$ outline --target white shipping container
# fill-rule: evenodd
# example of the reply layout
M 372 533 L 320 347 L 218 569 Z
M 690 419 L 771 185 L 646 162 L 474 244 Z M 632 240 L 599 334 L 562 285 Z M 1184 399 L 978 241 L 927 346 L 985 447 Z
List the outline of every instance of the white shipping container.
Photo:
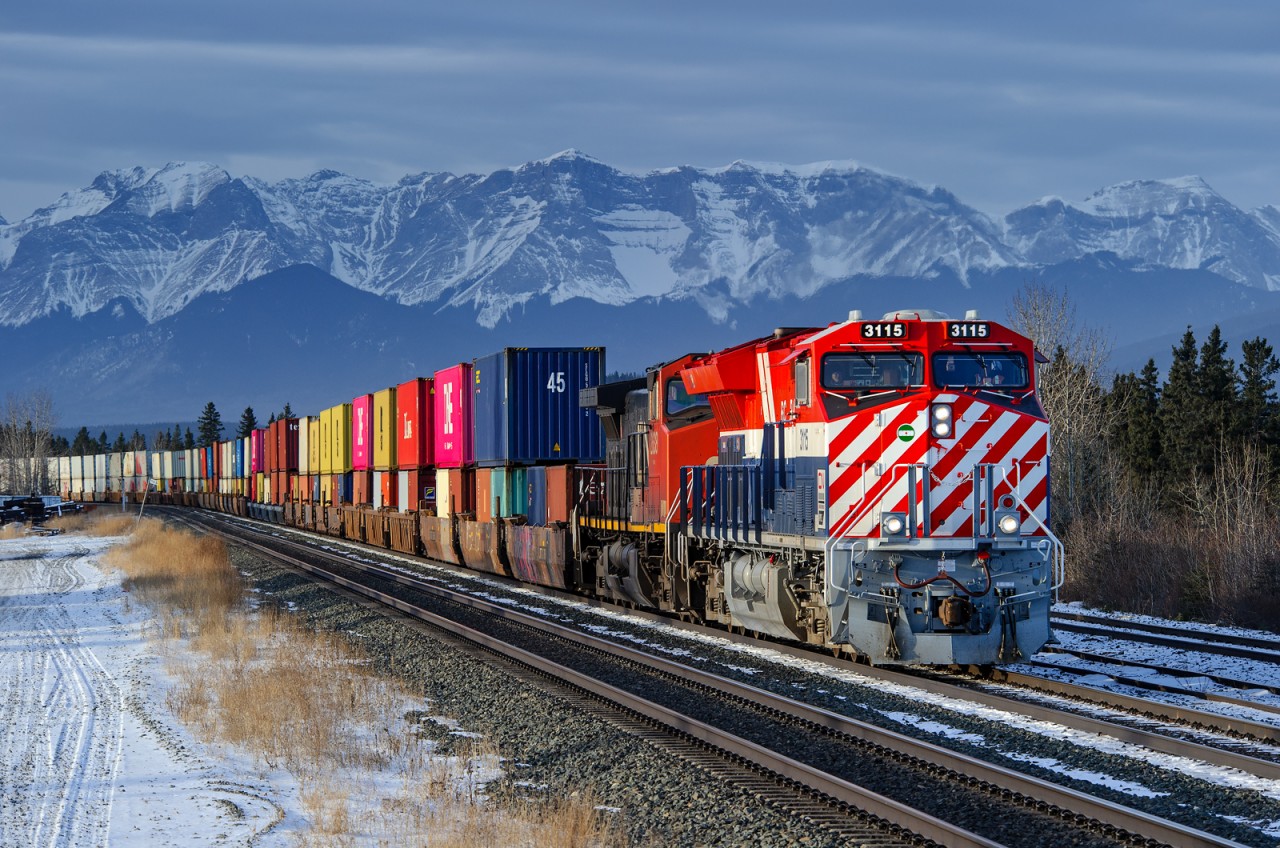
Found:
M 381 471 L 374 471 L 372 481 L 372 489 L 371 496 L 372 506 L 376 509 L 383 507 L 382 488 L 383 479 L 386 473 Z
M 437 474 L 436 485 L 437 490 L 436 511 L 437 517 L 449 517 L 450 496 L 449 485 L 449 474 L 441 472 Z
M 398 500 L 397 498 L 398 512 L 409 512 L 409 489 L 410 475 L 407 473 L 402 473 L 398 475 L 397 486 Z
M 94 463 L 94 483 L 93 492 L 101 494 L 107 491 L 107 483 L 109 459 L 109 455 L 105 454 L 98 454 L 93 457 Z
M 121 491 L 124 474 L 123 468 L 124 453 L 114 452 L 106 455 L 106 465 L 104 469 L 106 491 Z
M 312 420 L 311 416 L 304 416 L 298 420 L 298 452 L 299 474 L 306 475 L 314 473 L 310 468 L 310 452 L 309 425 Z

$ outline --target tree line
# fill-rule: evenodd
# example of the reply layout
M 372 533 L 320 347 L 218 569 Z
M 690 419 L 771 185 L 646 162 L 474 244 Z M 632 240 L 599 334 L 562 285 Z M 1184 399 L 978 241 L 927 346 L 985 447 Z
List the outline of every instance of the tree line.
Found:
M 1237 361 L 1215 326 L 1200 343 L 1188 326 L 1162 375 L 1153 358 L 1139 371 L 1110 375 L 1104 371 L 1110 344 L 1100 333 L 1079 327 L 1067 297 L 1031 284 L 1010 303 L 1010 322 L 1051 356 L 1038 367 L 1039 393 L 1051 424 L 1051 523 L 1068 550 L 1068 572 L 1062 598 L 1167 617 L 1223 621 L 1273 629 L 1280 602 L 1280 405 L 1275 389 L 1280 363 L 1267 339 L 1258 337 L 1242 342 Z

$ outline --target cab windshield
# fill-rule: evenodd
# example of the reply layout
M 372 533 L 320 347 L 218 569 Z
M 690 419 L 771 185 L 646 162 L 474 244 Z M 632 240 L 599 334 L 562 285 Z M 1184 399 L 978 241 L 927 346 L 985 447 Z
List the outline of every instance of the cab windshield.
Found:
M 682 379 L 675 377 L 667 380 L 665 395 L 665 412 L 668 416 L 677 414 L 696 407 L 709 407 L 709 402 L 705 395 L 690 395 L 686 390 Z
M 822 360 L 822 388 L 834 391 L 858 391 L 905 388 L 923 385 L 923 357 L 917 353 L 873 353 L 842 352 L 826 354 Z
M 965 351 L 932 354 L 931 363 L 934 384 L 938 387 L 999 387 L 1005 389 L 1026 389 L 1030 384 L 1026 356 L 1016 352 L 997 352 L 981 353 Z

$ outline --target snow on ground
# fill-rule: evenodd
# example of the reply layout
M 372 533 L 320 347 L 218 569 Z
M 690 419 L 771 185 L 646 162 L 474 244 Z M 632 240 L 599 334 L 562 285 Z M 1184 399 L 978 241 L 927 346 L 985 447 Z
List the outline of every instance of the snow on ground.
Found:
M 715 635 L 686 631 L 661 622 L 641 619 L 622 609 L 614 610 L 545 595 L 537 590 L 498 583 L 478 574 L 467 574 L 384 551 L 375 561 L 362 548 L 328 538 L 316 546 L 352 560 L 391 568 L 419 578 L 433 579 L 455 590 L 501 602 L 527 613 L 617 639 L 625 639 L 666 655 L 698 656 L 697 644 L 711 645 L 742 656 L 745 665 L 722 663 L 725 668 L 766 678 L 769 666 L 796 668 L 810 674 L 888 692 L 956 714 L 986 720 L 1098 752 L 1130 758 L 1154 768 L 1183 774 L 1223 787 L 1254 790 L 1280 802 L 1280 781 L 1264 779 L 1238 770 L 1156 752 L 1142 746 L 956 698 L 928 692 L 911 686 L 875 679 L 816 660 L 781 653 L 763 643 L 749 644 L 737 643 Z M 1024 752 L 1000 749 L 998 753 L 1012 760 L 1030 761 L 1076 778 L 1110 786 L 1139 796 L 1151 792 L 1146 787 L 1056 764 L 1037 761 Z M 990 747 L 987 740 L 911 713 L 901 712 L 888 717 L 943 738 L 962 738 L 971 743 Z M 644 633 L 660 633 L 664 638 L 689 644 L 689 651 L 646 640 Z M 600 624 L 582 623 L 557 611 L 569 609 L 601 620 Z M 315 541 L 305 535 L 272 527 L 271 534 Z M 1258 712 L 1223 704 L 1215 704 L 1225 712 Z M 753 669 L 745 663 L 754 660 L 762 665 Z M 244 525 L 261 530 L 261 525 L 245 521 Z M 390 564 L 396 560 L 410 567 L 401 568 Z M 511 599 L 510 594 L 526 599 L 522 602 Z M 1107 711 L 1099 708 L 1095 713 L 1102 717 Z M 1204 702 L 1196 701 L 1196 707 L 1205 708 Z
M 7 768 L 0 780 L 0 845 L 63 848 L 111 844 L 115 848 L 165 846 L 284 845 L 287 831 L 298 824 L 283 814 L 295 791 L 286 775 L 261 773 L 247 760 L 228 752 L 210 753 L 169 718 L 159 659 L 150 652 L 145 632 L 149 616 L 121 588 L 119 575 L 98 564 L 98 556 L 119 538 L 55 537 L 0 540 L 0 753 Z

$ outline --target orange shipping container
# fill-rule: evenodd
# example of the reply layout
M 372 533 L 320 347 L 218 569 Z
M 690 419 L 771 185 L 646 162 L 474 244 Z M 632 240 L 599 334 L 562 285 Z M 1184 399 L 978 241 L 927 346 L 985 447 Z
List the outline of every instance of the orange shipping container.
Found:
M 480 468 L 475 473 L 475 501 L 476 505 L 475 512 L 477 522 L 490 523 L 493 519 L 491 505 L 492 469 L 486 468 Z
M 546 467 L 546 519 L 548 524 L 555 522 L 569 522 L 574 503 L 572 465 L 555 465 Z

